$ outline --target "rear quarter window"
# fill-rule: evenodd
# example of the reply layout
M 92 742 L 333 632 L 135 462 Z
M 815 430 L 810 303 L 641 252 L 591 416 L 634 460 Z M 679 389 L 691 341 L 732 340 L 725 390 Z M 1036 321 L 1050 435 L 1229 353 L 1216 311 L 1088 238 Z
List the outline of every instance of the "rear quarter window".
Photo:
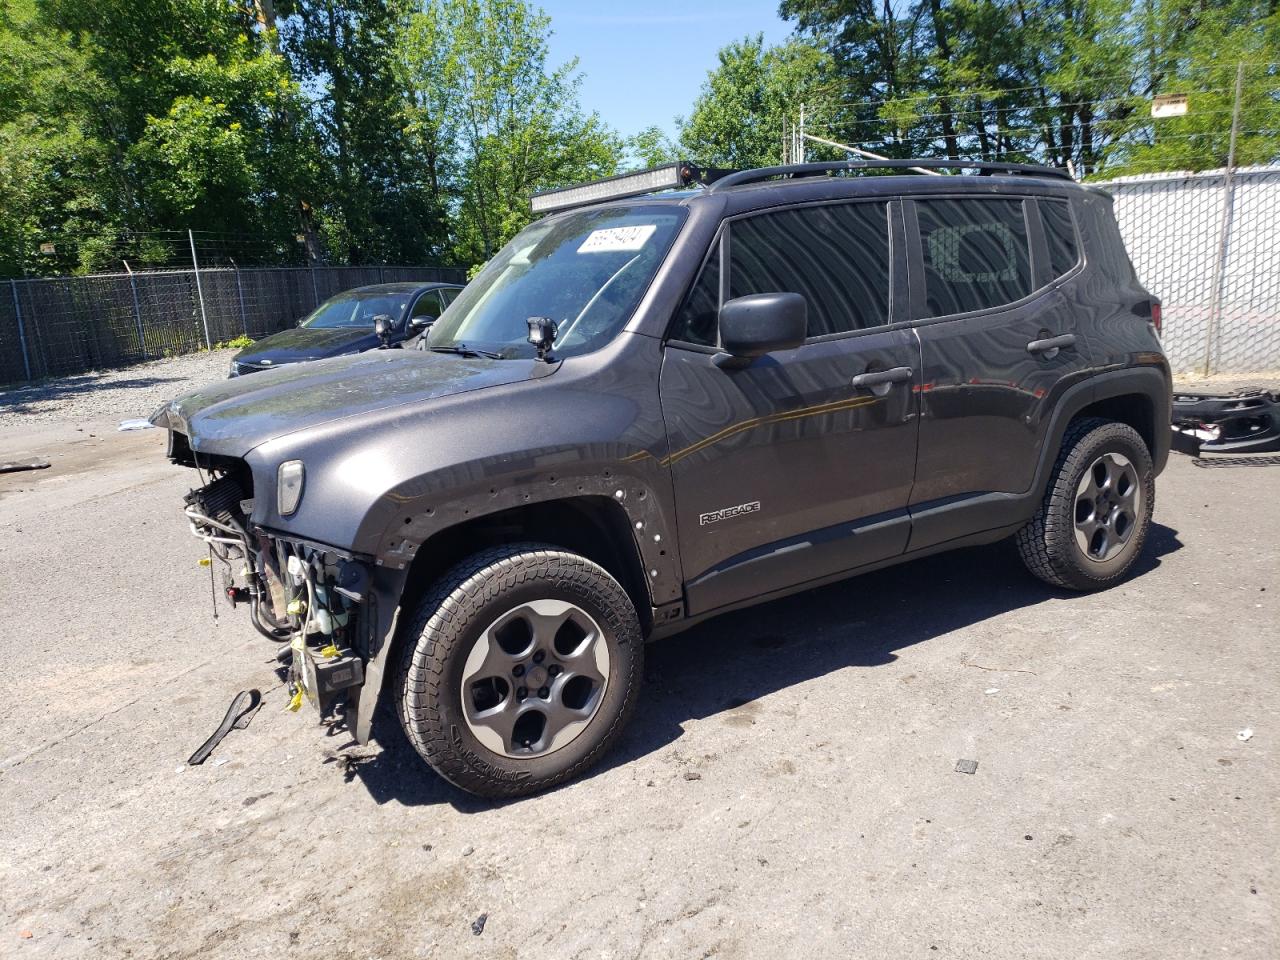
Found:
M 1037 201 L 1040 212 L 1048 251 L 1050 268 L 1053 277 L 1060 277 L 1074 268 L 1079 260 L 1079 253 L 1073 219 L 1069 203 L 1065 201 L 1041 199 Z
M 965 199 L 919 200 L 915 202 L 924 262 L 927 316 L 936 317 L 995 308 L 1020 300 L 1032 292 L 1033 284 L 1023 201 L 1019 199 Z

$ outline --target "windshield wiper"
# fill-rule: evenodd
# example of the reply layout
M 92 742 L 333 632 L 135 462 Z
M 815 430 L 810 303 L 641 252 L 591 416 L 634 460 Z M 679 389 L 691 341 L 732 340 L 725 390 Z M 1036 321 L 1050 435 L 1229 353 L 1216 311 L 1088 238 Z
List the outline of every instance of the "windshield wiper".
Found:
M 457 344 L 453 345 L 440 345 L 428 347 L 431 352 L 448 353 L 466 356 L 481 357 L 492 359 L 504 359 L 500 353 L 478 349 L 473 347 L 468 347 L 464 344 Z

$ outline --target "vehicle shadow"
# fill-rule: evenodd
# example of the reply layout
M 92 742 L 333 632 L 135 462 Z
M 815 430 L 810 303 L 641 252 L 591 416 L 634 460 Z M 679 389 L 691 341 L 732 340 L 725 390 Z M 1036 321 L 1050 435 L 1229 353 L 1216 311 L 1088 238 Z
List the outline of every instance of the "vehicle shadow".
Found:
M 1075 595 L 1049 587 L 1027 574 L 1009 542 L 933 556 L 711 619 L 683 633 L 650 645 L 646 651 L 646 681 L 639 705 L 621 741 L 599 766 L 584 775 L 588 779 L 668 746 L 682 736 L 684 723 L 731 711 L 778 690 L 846 668 L 870 668 L 892 663 L 903 649 L 1003 613 Z M 375 719 L 374 734 L 382 748 L 378 754 L 348 763 L 348 779 L 359 779 L 378 803 L 394 801 L 407 805 L 448 803 L 462 812 L 481 812 L 504 804 L 472 797 L 446 783 L 422 762 L 402 732 L 392 710 L 383 710 Z M 1131 576 L 1137 579 L 1160 566 L 1161 558 L 1183 547 L 1175 529 L 1153 522 L 1146 549 Z

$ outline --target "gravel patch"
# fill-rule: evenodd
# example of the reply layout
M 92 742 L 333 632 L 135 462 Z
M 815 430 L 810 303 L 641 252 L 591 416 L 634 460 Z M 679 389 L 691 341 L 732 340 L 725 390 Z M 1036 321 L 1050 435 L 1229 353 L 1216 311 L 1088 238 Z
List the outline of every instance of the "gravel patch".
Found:
M 109 371 L 85 373 L 0 392 L 0 428 L 39 424 L 88 423 L 148 416 L 170 399 L 211 381 L 225 378 L 233 348 L 185 355 Z

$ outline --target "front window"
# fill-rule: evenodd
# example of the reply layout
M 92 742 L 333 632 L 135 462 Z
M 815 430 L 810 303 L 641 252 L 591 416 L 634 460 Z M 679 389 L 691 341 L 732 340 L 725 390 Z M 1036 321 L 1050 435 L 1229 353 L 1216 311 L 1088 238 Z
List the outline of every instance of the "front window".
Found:
M 683 208 L 638 206 L 584 211 L 530 225 L 491 260 L 473 282 L 464 289 L 428 334 L 428 348 L 468 348 L 509 359 L 532 357 L 537 353 L 527 341 L 529 316 L 550 317 L 559 327 L 554 349 L 557 356 L 580 355 L 600 348 L 616 335 L 634 311 L 669 248 L 685 215 Z
M 301 322 L 301 326 L 311 328 L 374 328 L 374 318 L 380 315 L 386 315 L 396 322 L 400 320 L 407 305 L 410 294 L 380 294 L 347 292 L 327 300 Z

